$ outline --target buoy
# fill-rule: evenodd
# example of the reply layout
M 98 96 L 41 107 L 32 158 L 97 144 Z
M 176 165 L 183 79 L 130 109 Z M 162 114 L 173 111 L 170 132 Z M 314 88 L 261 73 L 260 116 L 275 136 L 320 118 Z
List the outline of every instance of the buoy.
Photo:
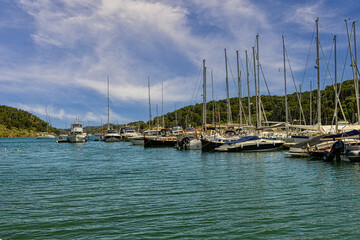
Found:
M 19 152 L 19 149 L 16 150 Z
M 5 150 L 6 152 L 6 147 Z

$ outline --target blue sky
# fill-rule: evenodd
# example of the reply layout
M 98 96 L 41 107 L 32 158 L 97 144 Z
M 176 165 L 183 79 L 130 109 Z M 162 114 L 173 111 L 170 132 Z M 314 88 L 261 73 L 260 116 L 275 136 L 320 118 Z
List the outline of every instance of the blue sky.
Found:
M 224 99 L 226 95 L 225 80 L 224 47 L 226 48 L 231 70 L 236 79 L 236 49 L 240 53 L 242 77 L 245 77 L 245 49 L 252 57 L 252 48 L 256 42 L 256 34 L 259 34 L 260 60 L 263 71 L 272 95 L 284 95 L 282 45 L 283 34 L 296 85 L 302 84 L 303 91 L 309 90 L 310 82 L 316 83 L 315 61 L 316 57 L 315 44 L 311 45 L 316 18 L 319 17 L 320 42 L 324 53 L 321 57 L 321 86 L 331 84 L 325 63 L 326 58 L 333 76 L 333 35 L 337 34 L 338 68 L 338 80 L 352 78 L 349 58 L 345 58 L 348 46 L 344 19 L 348 19 L 350 29 L 353 21 L 359 19 L 360 5 L 357 0 L 344 0 L 296 1 L 274 0 L 269 1 L 229 0 L 195 0 L 191 1 L 155 0 L 142 1 L 126 0 L 0 0 L 0 104 L 27 110 L 45 120 L 46 108 L 54 126 L 62 128 L 74 121 L 77 115 L 85 125 L 98 125 L 107 121 L 107 75 L 110 79 L 110 120 L 114 123 L 125 123 L 138 120 L 148 121 L 148 95 L 147 80 L 149 75 L 151 83 L 152 115 L 156 115 L 156 103 L 161 115 L 162 83 L 164 87 L 164 112 L 170 112 L 177 108 L 203 101 L 198 90 L 202 60 L 206 59 L 209 80 L 212 69 L 214 77 L 215 99 Z M 235 81 L 229 72 L 231 98 L 237 96 Z M 294 86 L 288 65 L 288 93 L 294 92 Z M 247 96 L 246 81 L 242 81 L 242 94 Z M 268 94 L 262 78 L 261 93 Z M 211 83 L 208 87 L 208 99 L 211 100 Z M 251 84 L 251 96 L 255 92 Z

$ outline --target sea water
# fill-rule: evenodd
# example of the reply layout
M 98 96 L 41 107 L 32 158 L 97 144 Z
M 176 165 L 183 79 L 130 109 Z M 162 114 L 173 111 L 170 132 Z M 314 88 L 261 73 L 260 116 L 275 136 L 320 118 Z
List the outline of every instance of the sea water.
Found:
M 133 146 L 127 142 L 109 143 L 92 141 L 82 144 L 58 143 L 53 140 L 38 140 L 34 138 L 2 138 L 0 142 L 0 238 L 13 240 L 18 239 L 360 239 L 360 166 L 356 163 L 344 163 L 336 164 L 285 157 L 282 151 L 256 153 L 201 153 L 201 151 L 179 151 L 173 148 L 161 148 L 145 149 L 141 146 Z

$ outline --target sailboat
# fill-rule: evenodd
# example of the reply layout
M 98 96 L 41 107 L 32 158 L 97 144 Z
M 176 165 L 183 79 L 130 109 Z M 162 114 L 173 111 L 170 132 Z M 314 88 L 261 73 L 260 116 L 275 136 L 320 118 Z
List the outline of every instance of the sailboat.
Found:
M 46 108 L 46 117 L 47 127 L 47 131 L 39 134 L 36 137 L 36 139 L 54 139 L 55 137 L 55 136 L 49 133 L 49 125 L 50 119 L 48 123 L 48 118 L 51 119 L 48 117 L 47 110 Z
M 115 130 L 110 129 L 110 125 L 109 110 L 109 76 L 107 80 L 107 84 L 108 102 L 108 125 L 106 134 L 103 136 L 103 140 L 106 142 L 116 142 L 120 141 L 121 137 L 119 133 Z

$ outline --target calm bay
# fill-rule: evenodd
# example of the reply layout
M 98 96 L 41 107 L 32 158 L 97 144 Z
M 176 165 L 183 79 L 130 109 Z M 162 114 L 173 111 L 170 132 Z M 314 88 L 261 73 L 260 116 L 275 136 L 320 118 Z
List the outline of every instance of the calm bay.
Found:
M 13 240 L 18 239 L 355 239 L 360 238 L 360 165 L 356 163 L 341 163 L 337 164 L 285 157 L 283 151 L 252 153 L 201 153 L 201 151 L 179 151 L 172 148 L 145 149 L 141 146 L 133 146 L 127 142 L 110 143 L 89 141 L 83 144 L 55 143 L 55 140 L 37 140 L 33 138 L 1 138 L 0 146 L 0 238 Z

